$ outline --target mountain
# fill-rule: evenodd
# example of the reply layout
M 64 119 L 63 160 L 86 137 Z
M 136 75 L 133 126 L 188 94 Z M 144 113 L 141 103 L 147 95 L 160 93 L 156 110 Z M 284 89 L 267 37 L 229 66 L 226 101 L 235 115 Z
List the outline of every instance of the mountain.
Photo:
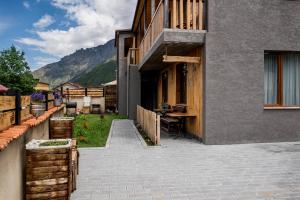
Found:
M 78 50 L 74 53 L 64 57 L 59 61 L 45 66 L 33 72 L 33 76 L 43 82 L 50 83 L 51 87 L 56 86 L 73 79 L 79 79 L 81 75 L 87 74 L 92 71 L 96 67 L 100 67 L 101 65 L 114 58 L 116 54 L 116 49 L 114 46 L 114 40 L 109 40 L 106 44 L 91 48 L 83 49 Z M 104 65 L 106 72 L 111 70 L 110 73 L 114 73 L 115 68 L 111 67 L 111 69 L 106 65 Z
M 110 82 L 116 79 L 116 74 L 115 70 L 117 69 L 117 64 L 116 59 L 111 59 L 113 60 L 108 60 L 107 62 L 98 65 L 89 72 L 81 74 L 77 77 L 74 78 L 70 81 L 73 82 L 78 83 L 85 87 L 89 86 L 90 87 L 94 86 L 98 86 L 104 83 Z

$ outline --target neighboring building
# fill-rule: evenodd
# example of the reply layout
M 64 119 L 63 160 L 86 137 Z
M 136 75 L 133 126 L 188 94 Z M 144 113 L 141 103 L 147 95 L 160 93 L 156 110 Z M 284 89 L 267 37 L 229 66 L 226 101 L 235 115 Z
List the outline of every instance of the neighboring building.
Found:
M 102 86 L 104 90 L 105 106 L 105 110 L 107 111 L 111 111 L 115 112 L 117 108 L 117 82 L 116 80 L 111 82 L 103 84 L 102 85 Z
M 83 89 L 84 87 L 79 84 L 70 82 L 65 82 L 67 83 L 64 83 L 54 88 L 54 90 L 65 91 L 68 89 Z
M 131 119 L 136 119 L 136 105 L 140 104 L 140 74 L 138 71 L 137 66 L 128 64 L 127 56 L 129 49 L 133 44 L 133 35 L 130 30 L 117 30 L 116 33 L 116 39 L 115 41 L 117 49 L 117 62 L 118 66 L 117 77 L 118 88 L 117 93 L 118 110 L 119 114 L 123 115 L 127 115 Z
M 133 119 L 137 104 L 152 110 L 159 107 L 164 102 L 171 105 L 180 104 L 187 104 L 188 113 L 196 115 L 187 121 L 186 130 L 201 139 L 207 144 L 226 144 L 239 143 L 295 141 L 300 140 L 300 14 L 300 1 L 276 0 L 258 0 L 254 1 L 244 0 L 230 0 L 226 1 L 214 0 L 205 1 L 193 0 L 179 0 L 175 1 L 167 0 L 138 0 L 136 11 L 131 30 L 116 31 L 116 44 L 118 48 L 118 71 L 119 110 Z
M 42 82 L 39 81 L 35 87 L 35 90 L 39 91 L 43 91 L 47 92 L 50 91 L 50 85 L 48 83 Z

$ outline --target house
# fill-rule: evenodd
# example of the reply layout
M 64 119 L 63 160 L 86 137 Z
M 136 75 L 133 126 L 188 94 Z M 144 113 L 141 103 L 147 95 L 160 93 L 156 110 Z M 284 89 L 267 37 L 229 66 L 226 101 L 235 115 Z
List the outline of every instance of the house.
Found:
M 105 105 L 105 110 L 116 111 L 117 101 L 117 82 L 115 79 L 114 81 L 103 84 L 102 83 L 103 90 L 104 88 Z
M 65 91 L 68 89 L 83 89 L 84 87 L 79 84 L 70 82 L 66 82 L 54 88 L 54 90 Z
M 43 91 L 48 92 L 50 91 L 50 85 L 47 83 L 39 81 L 35 87 L 35 90 L 39 91 Z
M 118 103 L 119 111 L 123 114 L 127 114 L 131 119 L 135 119 L 137 104 L 147 109 L 153 110 L 160 107 L 163 102 L 172 105 L 184 103 L 187 107 L 187 113 L 194 116 L 187 119 L 185 127 L 186 131 L 203 140 L 205 144 L 229 144 L 238 143 L 295 141 L 300 140 L 300 34 L 300 1 L 277 0 L 273 1 L 265 0 L 254 1 L 242 0 L 231 0 L 225 1 L 211 0 L 138 0 L 133 22 L 131 29 L 116 31 L 116 45 L 118 49 Z

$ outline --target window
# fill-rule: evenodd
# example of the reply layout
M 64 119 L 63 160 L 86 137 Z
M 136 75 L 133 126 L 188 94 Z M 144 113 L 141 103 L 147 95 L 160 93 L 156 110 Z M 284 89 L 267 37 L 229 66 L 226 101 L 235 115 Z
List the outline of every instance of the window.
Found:
M 168 71 L 167 71 L 163 73 L 162 74 L 162 99 L 163 103 L 167 103 L 168 101 Z
M 264 101 L 266 106 L 287 106 L 285 107 L 294 106 L 300 106 L 300 53 L 265 53 L 264 68 L 264 83 L 265 99 Z
M 178 64 L 176 67 L 176 100 L 177 98 L 176 102 L 179 104 L 186 104 L 187 102 L 187 64 Z

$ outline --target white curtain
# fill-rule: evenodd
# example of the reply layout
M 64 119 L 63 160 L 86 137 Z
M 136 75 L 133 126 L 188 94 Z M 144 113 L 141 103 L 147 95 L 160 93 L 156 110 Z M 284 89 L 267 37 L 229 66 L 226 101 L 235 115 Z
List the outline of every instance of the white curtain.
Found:
M 283 102 L 285 106 L 300 106 L 300 54 L 285 54 L 283 60 Z
M 276 55 L 269 54 L 265 54 L 264 67 L 264 86 L 265 96 L 264 103 L 267 104 L 276 104 L 277 102 L 277 76 L 278 72 L 277 59 Z

